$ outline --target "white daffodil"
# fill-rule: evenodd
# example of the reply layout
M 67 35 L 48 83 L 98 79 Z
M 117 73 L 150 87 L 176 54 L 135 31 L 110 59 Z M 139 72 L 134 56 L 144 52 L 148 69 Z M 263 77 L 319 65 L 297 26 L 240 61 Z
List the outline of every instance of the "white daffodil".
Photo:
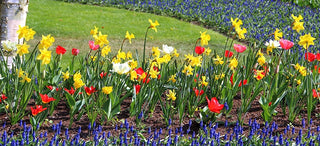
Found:
M 16 48 L 17 43 L 9 41 L 10 40 L 4 40 L 6 41 L 1 41 L 1 44 L 4 52 L 4 56 L 14 56 L 16 55 L 17 47 Z
M 124 62 L 126 63 L 112 63 L 113 65 L 113 70 L 111 71 L 116 72 L 119 74 L 124 74 L 128 73 L 131 69 L 128 63 L 129 62 Z
M 273 40 L 269 40 L 270 41 L 265 43 L 265 45 L 268 47 L 276 48 L 280 48 L 280 44 L 279 41 Z
M 171 46 L 169 46 L 165 44 L 162 46 L 163 52 L 165 52 L 167 54 L 171 54 L 174 50 L 175 49 Z

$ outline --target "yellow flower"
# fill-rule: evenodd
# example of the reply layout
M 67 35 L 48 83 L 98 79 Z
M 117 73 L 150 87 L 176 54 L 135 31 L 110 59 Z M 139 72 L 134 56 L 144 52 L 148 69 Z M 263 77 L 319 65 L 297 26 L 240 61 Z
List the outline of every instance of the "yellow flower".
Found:
M 220 79 L 220 75 L 215 75 L 215 80 L 219 80 Z
M 295 79 L 297 83 L 297 85 L 300 85 L 301 84 L 301 80 L 299 79 L 297 80 Z
M 34 36 L 36 32 L 31 29 L 30 27 L 30 30 L 28 26 L 21 27 L 19 24 L 19 28 L 17 32 L 18 33 L 18 37 L 19 39 L 24 38 L 25 38 L 26 41 L 30 41 L 28 40 L 33 39 L 33 35 Z
M 121 61 L 121 59 L 116 57 L 115 56 L 112 60 L 113 63 L 120 63 Z
M 311 45 L 314 45 L 314 42 L 312 42 L 316 39 L 312 37 L 310 33 L 308 34 L 303 35 L 305 36 L 300 36 L 300 40 L 298 44 L 301 46 L 302 46 L 306 49 L 309 49 L 307 48 Z
M 119 50 L 117 56 L 117 58 L 125 60 L 123 59 L 126 59 L 126 53 L 122 51 Z
M 192 67 L 197 66 L 201 66 L 202 60 L 202 56 L 198 56 L 196 57 L 192 57 L 190 61 L 190 64 Z
M 132 69 L 136 68 L 138 64 L 137 61 L 133 60 L 130 60 L 132 61 L 128 61 L 130 62 L 128 63 L 131 69 Z
M 241 29 L 239 26 L 237 29 L 236 27 L 236 31 L 238 35 L 239 39 L 245 39 L 245 38 L 244 34 L 248 32 L 247 31 L 246 28 Z
M 62 72 L 62 73 L 64 81 L 68 79 L 69 79 L 70 75 L 68 71 L 64 72 L 66 73 Z M 80 76 L 80 78 L 81 78 L 81 77 Z
M 51 51 L 49 51 L 45 48 L 40 50 L 41 54 L 38 55 L 36 59 L 38 60 L 42 60 L 42 65 L 47 64 L 49 64 L 51 60 Z
M 74 81 L 81 80 L 81 76 L 80 72 L 78 72 L 73 75 L 73 79 Z
M 158 76 L 159 72 L 157 71 L 152 67 L 151 68 L 149 72 L 151 78 L 158 78 Z
M 192 54 L 188 54 L 186 55 L 185 56 L 185 60 L 190 61 L 191 61 L 194 56 Z
M 167 54 L 162 57 L 164 63 L 168 63 L 171 59 L 171 58 L 170 54 Z
M 17 44 L 17 55 L 18 53 L 20 57 L 21 56 L 25 54 L 29 53 L 28 49 L 30 46 L 25 43 L 23 45 Z
M 48 49 L 51 45 L 52 47 L 52 45 L 55 40 L 53 37 L 52 38 L 50 34 L 46 36 L 43 36 L 42 34 L 42 40 L 41 40 L 39 45 L 39 49 Z
M 302 76 L 306 76 L 307 74 L 307 72 L 306 67 L 300 66 L 299 71 Z
M 225 74 L 223 72 L 220 76 L 221 79 L 225 77 Z
M 208 56 L 209 56 L 212 50 L 208 47 L 209 48 L 206 48 L 204 53 Z
M 128 39 L 130 44 L 131 44 L 131 39 L 135 38 L 134 34 L 129 34 L 129 32 L 127 30 L 125 38 Z
M 202 76 L 201 85 L 206 86 L 208 85 L 208 82 L 206 82 L 206 76 Z
M 102 35 L 101 31 L 100 33 L 99 31 L 99 35 L 95 35 L 94 37 L 95 41 L 95 45 L 99 45 L 101 48 L 105 45 L 108 45 L 109 43 L 109 41 L 107 39 L 107 35 Z
M 130 73 L 130 78 L 133 82 L 136 78 L 137 80 L 138 75 L 137 77 L 137 72 L 134 70 L 133 69 Z
M 101 56 L 105 57 L 107 55 L 111 52 L 111 48 L 108 44 L 107 46 L 103 47 L 101 51 Z
M 298 22 L 304 18 L 300 15 L 298 17 L 293 15 L 293 13 L 291 16 L 294 20 L 294 22 Z
M 175 91 L 169 90 L 169 94 L 166 94 L 167 98 L 168 96 L 167 100 L 168 100 L 172 99 L 170 100 L 174 101 L 176 100 L 176 96 L 174 95 L 176 95 Z
M 241 19 L 235 18 L 233 21 L 233 18 L 231 18 L 232 26 L 235 28 L 241 27 L 239 26 L 243 24 Z
M 75 80 L 73 86 L 77 89 L 85 85 L 81 79 L 77 79 L 79 80 Z
M 152 47 L 152 53 L 153 51 L 152 56 L 156 57 L 159 57 L 160 55 L 160 51 L 158 47 Z
M 259 57 L 257 61 L 261 67 L 262 66 L 265 64 L 266 60 L 266 59 L 263 55 Z
M 207 31 L 203 32 L 203 34 L 200 30 L 201 37 L 200 35 L 201 42 L 201 46 L 208 45 L 208 40 L 209 42 L 211 38 L 209 34 L 206 34 Z
M 131 59 L 132 58 L 132 54 L 129 50 L 127 53 L 127 59 Z
M 192 73 L 193 69 L 191 66 L 191 65 L 186 66 L 185 64 L 183 71 L 182 69 L 182 73 L 184 73 L 188 76 L 189 75 L 193 75 L 193 71 Z
M 229 66 L 231 70 L 233 70 L 237 67 L 238 63 L 237 59 L 236 58 L 232 58 L 234 59 L 230 60 Z
M 258 70 L 257 69 L 256 74 L 254 77 L 258 80 L 259 80 L 263 79 L 265 75 L 264 70 Z
M 31 82 L 31 77 L 30 79 L 27 74 L 21 76 L 22 78 L 23 79 L 19 81 L 23 83 L 25 82 L 25 81 L 29 83 Z
M 18 73 L 18 77 L 22 77 L 24 75 L 24 71 L 20 68 L 20 69 L 15 71 Z
M 102 92 L 105 94 L 109 94 L 113 91 L 113 87 L 111 86 L 105 86 L 102 88 Z
M 156 25 L 157 27 L 159 24 L 157 20 L 155 20 L 154 24 L 150 18 L 149 20 L 148 20 L 150 24 L 149 28 L 153 29 L 153 31 L 154 29 L 156 33 L 157 31 Z
M 304 25 L 303 27 L 304 22 L 294 22 L 293 25 L 292 29 L 297 31 L 299 34 L 300 30 L 304 30 Z
M 176 49 L 174 49 L 174 51 L 173 56 L 178 57 L 179 57 L 179 52 L 178 54 Z
M 283 37 L 283 33 L 281 32 L 280 31 L 277 27 L 274 33 L 275 40 L 281 40 L 279 39 Z
M 168 82 L 171 81 L 174 83 L 176 82 L 176 78 L 175 80 L 176 77 L 175 73 L 173 76 L 172 74 L 168 80 Z
M 217 57 L 218 58 L 212 59 L 216 62 L 213 62 L 217 65 L 220 65 L 218 64 L 222 65 L 224 63 L 223 58 L 221 58 L 218 54 Z
M 96 60 L 97 56 L 90 56 L 91 60 L 94 61 Z
M 294 66 L 296 70 L 299 70 L 301 66 L 300 66 L 298 62 L 297 64 L 294 65 L 296 66 Z
M 90 35 L 95 36 L 96 36 L 98 32 L 98 28 L 95 26 L 94 25 L 94 29 L 91 29 L 90 34 Z
M 264 56 L 262 52 L 261 51 L 260 49 L 257 54 L 257 56 Z

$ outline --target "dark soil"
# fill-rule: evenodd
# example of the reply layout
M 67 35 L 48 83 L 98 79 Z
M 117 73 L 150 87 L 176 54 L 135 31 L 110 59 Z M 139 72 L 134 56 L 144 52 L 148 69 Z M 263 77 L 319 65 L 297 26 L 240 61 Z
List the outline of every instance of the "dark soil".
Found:
M 147 119 L 143 119 L 140 125 L 140 128 L 136 126 L 135 121 L 135 117 L 130 117 L 129 108 L 130 108 L 131 98 L 127 98 L 129 99 L 125 99 L 121 106 L 121 112 L 117 117 L 115 121 L 110 122 L 101 124 L 98 119 L 96 125 L 102 125 L 102 131 L 109 132 L 114 136 L 119 135 L 120 125 L 126 119 L 130 126 L 143 131 L 147 131 L 150 127 L 152 131 L 162 129 L 163 133 L 161 137 L 165 137 L 165 133 L 168 133 L 168 130 L 162 117 L 162 112 L 160 106 L 157 106 L 152 116 Z M 70 118 L 69 113 L 69 109 L 63 100 L 59 102 L 59 103 L 55 109 L 53 115 L 48 117 L 48 121 L 52 121 L 52 123 L 48 122 L 44 122 L 40 128 L 40 132 L 48 131 L 48 137 L 52 137 L 55 133 L 52 129 L 52 125 L 62 122 L 61 135 L 62 139 L 65 135 L 63 134 L 68 127 Z M 233 128 L 237 120 L 237 110 L 241 104 L 241 100 L 239 96 L 235 96 L 232 109 L 228 117 L 223 115 L 217 119 L 218 127 L 217 131 L 221 133 L 221 135 L 225 134 L 229 130 Z M 302 112 L 297 116 L 296 120 L 292 123 L 288 121 L 288 117 L 283 114 L 281 109 L 277 107 L 278 114 L 273 117 L 273 121 L 275 121 L 278 126 L 277 132 L 282 133 L 288 124 L 293 125 L 297 129 L 307 129 L 303 128 L 301 122 L 303 118 L 307 121 L 307 117 L 306 110 L 302 110 Z M 255 99 L 252 104 L 251 109 L 243 116 L 244 122 L 243 128 L 244 130 L 244 134 L 248 134 L 249 130 L 247 125 L 250 119 L 255 119 L 262 127 L 265 123 L 261 117 L 262 109 L 257 99 Z M 93 136 L 90 136 L 89 129 L 88 130 L 89 120 L 85 114 L 78 121 L 74 121 L 69 131 L 70 136 L 73 137 L 77 134 L 79 127 L 81 127 L 81 139 L 86 139 L 84 140 L 92 139 Z M 190 136 L 194 130 L 197 134 L 199 129 L 200 124 L 196 122 L 194 118 L 190 119 L 186 117 L 180 126 L 179 122 L 178 117 L 175 117 L 172 121 L 171 127 L 174 132 L 176 128 L 180 129 L 181 126 L 185 134 L 189 126 L 189 120 L 191 120 L 192 124 L 190 127 Z M 13 131 L 15 135 L 23 129 L 19 123 L 15 125 L 10 125 L 8 118 L 5 113 L 1 113 L 0 116 L 1 121 L 0 124 L 2 125 L 6 122 L 6 126 L 1 126 L 0 129 L 0 135 L 6 130 L 10 135 Z M 317 125 L 320 125 L 320 121 L 316 113 L 320 113 L 320 105 L 318 105 L 315 110 L 312 114 L 313 123 L 310 129 L 316 129 Z M 23 121 L 27 126 L 31 126 L 27 115 Z M 224 126 L 224 123 L 227 118 L 229 125 L 226 129 Z M 119 127 L 116 131 L 115 127 Z M 143 133 L 146 134 L 147 132 Z

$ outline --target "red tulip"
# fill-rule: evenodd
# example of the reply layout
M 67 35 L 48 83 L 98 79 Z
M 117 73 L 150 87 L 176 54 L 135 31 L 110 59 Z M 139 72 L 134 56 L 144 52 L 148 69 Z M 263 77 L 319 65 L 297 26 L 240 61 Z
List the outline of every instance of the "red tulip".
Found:
M 312 89 L 314 99 L 315 98 L 319 98 L 320 94 L 320 93 L 316 93 L 318 92 L 314 89 Z
M 312 53 L 308 52 L 309 53 L 305 53 L 305 59 L 309 61 L 309 62 L 313 62 L 316 58 L 316 55 Z
M 317 53 L 316 56 L 317 61 L 320 61 L 320 53 Z
M 269 102 L 268 106 L 271 106 L 272 104 L 272 102 Z
M 239 87 L 243 86 L 241 85 L 246 85 L 247 84 L 247 80 L 243 80 L 242 82 L 241 80 L 238 86 Z
M 97 50 L 99 47 L 99 45 L 95 45 L 94 41 L 89 41 L 89 45 L 90 49 L 95 50 Z
M 197 97 L 199 95 L 201 96 L 204 92 L 204 90 L 201 90 L 199 94 L 199 91 L 197 88 L 193 88 L 194 91 Z
M 232 87 L 234 83 L 233 80 L 233 75 L 234 75 L 233 73 L 230 77 L 230 80 Z
M 4 100 L 8 98 L 3 94 L 1 94 L 0 103 L 3 99 Z M 1 101 L 1 99 L 2 99 L 2 100 Z
M 53 86 L 49 85 L 47 86 L 46 86 L 49 90 L 53 90 Z
M 73 48 L 72 51 L 72 55 L 77 56 L 79 53 L 79 49 L 77 49 Z
M 245 46 L 238 44 L 234 44 L 233 48 L 237 51 L 235 52 L 241 53 L 245 51 L 247 49 L 246 46 Z
M 284 49 L 287 50 L 293 47 L 294 43 L 288 40 L 282 39 L 280 39 L 279 44 L 280 42 L 280 46 Z
M 200 46 L 196 46 L 195 49 L 195 53 L 198 53 L 196 54 L 201 55 L 205 50 L 205 48 Z
M 48 97 L 48 95 L 46 94 L 42 95 L 44 94 L 40 94 L 40 96 L 42 100 L 43 104 L 44 102 L 45 104 L 55 100 L 57 100 L 52 97 Z
M 145 72 L 144 71 L 141 67 L 137 69 L 135 69 L 135 70 L 137 74 L 141 75 Z
M 211 98 L 211 101 L 206 97 L 208 103 L 208 107 L 211 112 L 220 113 L 221 109 L 222 110 L 224 106 L 224 104 L 219 104 L 218 99 L 217 101 L 216 97 Z
M 73 88 L 72 86 L 70 90 L 69 90 L 66 88 L 63 89 L 68 92 L 68 93 L 72 95 L 76 92 L 75 91 Z
M 228 50 L 226 50 L 225 53 L 225 57 L 229 58 L 233 56 L 233 52 L 232 52 Z
M 65 54 L 66 50 L 66 49 L 60 46 L 57 46 L 56 51 L 56 52 L 58 55 L 63 54 L 61 55 Z
M 107 72 L 101 72 L 100 75 L 101 79 L 107 75 Z
M 85 90 L 88 96 L 89 94 L 89 97 L 92 93 L 96 92 L 96 88 L 92 86 L 90 87 L 84 87 Z
M 48 108 L 44 108 L 40 105 L 36 105 L 36 106 L 35 110 L 32 106 L 31 108 L 31 112 L 33 116 L 35 116 L 43 111 L 47 109 Z
M 141 85 L 134 85 L 135 91 L 136 89 L 136 93 L 137 95 L 140 91 L 141 87 Z

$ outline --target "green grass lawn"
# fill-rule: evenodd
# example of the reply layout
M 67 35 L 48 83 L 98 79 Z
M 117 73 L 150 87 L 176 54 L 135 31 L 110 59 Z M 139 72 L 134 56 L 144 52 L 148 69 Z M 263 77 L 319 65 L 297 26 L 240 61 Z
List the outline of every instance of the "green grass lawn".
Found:
M 90 30 L 94 28 L 94 26 L 98 27 L 101 32 L 108 35 L 108 39 L 113 52 L 117 52 L 120 47 L 120 44 L 124 38 L 126 31 L 135 34 L 136 39 L 132 40 L 132 44 L 126 42 L 124 46 L 124 51 L 133 50 L 138 50 L 139 54 L 142 52 L 144 36 L 146 28 L 150 25 L 147 19 L 156 20 L 160 23 L 157 33 L 152 30 L 148 33 L 147 49 L 151 50 L 152 46 L 161 48 L 163 44 L 167 44 L 176 48 L 181 55 L 188 53 L 192 53 L 196 41 L 200 36 L 200 31 L 206 31 L 211 37 L 209 44 L 210 49 L 215 49 L 218 53 L 222 53 L 226 39 L 226 37 L 218 33 L 211 30 L 208 30 L 200 26 L 195 25 L 172 18 L 145 13 L 137 12 L 114 8 L 85 5 L 74 3 L 67 3 L 59 1 L 49 0 L 31 0 L 29 6 L 29 10 L 27 20 L 27 25 L 32 28 L 37 32 L 33 44 L 40 40 L 42 35 L 46 35 L 50 34 L 55 37 L 56 41 L 50 50 L 54 50 L 57 45 L 65 47 L 69 54 L 71 54 L 71 49 L 74 48 L 80 49 L 82 55 L 89 52 L 88 41 L 93 39 L 90 35 Z M 69 55 L 65 55 L 64 60 L 71 61 L 71 55 Z

